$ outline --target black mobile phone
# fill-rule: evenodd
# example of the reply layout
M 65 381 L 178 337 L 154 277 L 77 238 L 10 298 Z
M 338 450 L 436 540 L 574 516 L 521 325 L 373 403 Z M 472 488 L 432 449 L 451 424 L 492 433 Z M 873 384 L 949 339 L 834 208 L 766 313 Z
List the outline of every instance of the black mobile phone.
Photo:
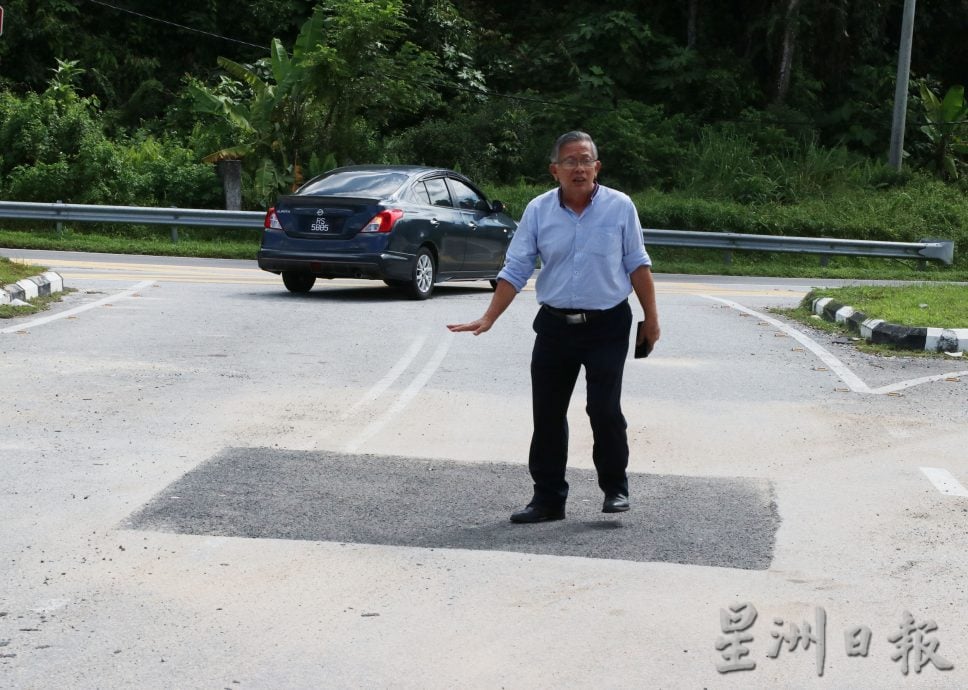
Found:
M 641 343 L 643 344 L 635 346 L 634 354 L 634 358 L 645 358 L 651 353 L 654 343 L 647 339 Z M 643 320 L 638 323 L 636 342 L 638 342 L 638 337 L 644 327 L 645 323 Z

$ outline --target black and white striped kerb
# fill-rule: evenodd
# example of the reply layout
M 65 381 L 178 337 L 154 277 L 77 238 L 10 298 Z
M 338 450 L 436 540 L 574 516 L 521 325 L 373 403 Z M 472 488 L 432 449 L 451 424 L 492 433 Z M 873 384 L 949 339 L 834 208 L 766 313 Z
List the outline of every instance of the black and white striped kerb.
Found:
M 26 278 L 11 284 L 0 287 L 0 304 L 8 304 L 18 301 L 26 301 L 41 296 L 47 296 L 64 290 L 64 279 L 55 272 L 46 272 L 39 275 Z
M 900 348 L 940 352 L 955 352 L 968 350 L 968 329 L 948 329 L 928 327 L 914 327 L 892 324 L 880 319 L 869 319 L 864 313 L 828 298 L 816 298 L 812 302 L 813 313 L 829 321 L 843 324 L 873 344 L 892 344 Z

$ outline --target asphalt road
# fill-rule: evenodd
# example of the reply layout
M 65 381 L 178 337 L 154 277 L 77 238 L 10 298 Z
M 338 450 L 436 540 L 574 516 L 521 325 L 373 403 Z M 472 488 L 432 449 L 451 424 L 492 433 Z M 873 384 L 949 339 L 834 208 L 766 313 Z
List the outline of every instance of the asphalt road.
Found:
M 590 461 L 591 440 L 580 393 L 572 404 L 568 520 L 537 526 L 512 526 L 506 516 L 530 498 L 526 461 L 530 430 L 529 361 L 535 293 L 524 291 L 490 333 L 450 335 L 444 324 L 480 316 L 491 294 L 484 283 L 442 285 L 428 303 L 403 300 L 378 282 L 333 280 L 297 297 L 250 262 L 4 251 L 34 259 L 61 273 L 74 291 L 45 314 L 0 322 L 0 471 L 0 688 L 545 687 L 968 687 L 966 572 L 968 501 L 968 363 L 956 359 L 876 358 L 772 316 L 767 307 L 794 305 L 811 284 L 802 280 L 657 276 L 664 338 L 649 359 L 628 362 L 624 402 L 630 432 L 633 510 L 618 517 L 602 515 Z M 858 625 L 873 633 L 866 656 L 847 654 Z M 907 611 L 915 618 L 910 635 L 892 643 Z M 892 657 L 910 638 L 909 673 Z M 791 650 L 792 626 L 816 641 Z M 721 672 L 746 661 L 756 668 Z

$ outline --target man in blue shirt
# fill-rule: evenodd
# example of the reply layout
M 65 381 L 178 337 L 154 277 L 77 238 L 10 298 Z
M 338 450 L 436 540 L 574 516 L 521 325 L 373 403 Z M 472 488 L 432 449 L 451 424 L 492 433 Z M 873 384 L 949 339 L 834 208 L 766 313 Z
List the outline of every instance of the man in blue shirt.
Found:
M 603 513 L 629 511 L 627 426 L 620 404 L 622 379 L 633 317 L 627 298 L 634 291 L 644 311 L 644 326 L 637 335 L 636 344 L 658 341 L 660 333 L 650 259 L 643 245 L 642 231 L 634 204 L 628 196 L 596 182 L 601 166 L 594 142 L 587 133 L 575 131 L 560 136 L 552 151 L 550 171 L 560 186 L 533 199 L 526 208 L 510 246 L 489 307 L 481 318 L 468 323 L 448 325 L 450 331 L 480 334 L 488 331 L 531 277 L 539 257 L 542 267 L 536 282 L 537 300 L 541 306 L 533 325 L 536 335 L 531 364 L 534 428 L 528 463 L 534 483 L 534 497 L 525 509 L 512 514 L 511 522 L 528 523 L 564 519 L 568 487 L 565 477 L 568 438 L 567 409 L 581 366 L 585 367 L 587 386 L 587 410 L 593 433 L 593 459 L 604 496 Z

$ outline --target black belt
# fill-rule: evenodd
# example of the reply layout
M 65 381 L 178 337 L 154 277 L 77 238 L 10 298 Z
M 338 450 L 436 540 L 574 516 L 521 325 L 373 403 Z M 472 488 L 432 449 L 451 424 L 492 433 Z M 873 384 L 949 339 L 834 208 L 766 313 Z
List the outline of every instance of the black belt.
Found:
M 546 305 L 542 305 L 542 309 L 571 325 L 583 324 L 605 315 L 623 306 L 627 302 L 621 302 L 614 307 L 603 310 L 560 309 Z

